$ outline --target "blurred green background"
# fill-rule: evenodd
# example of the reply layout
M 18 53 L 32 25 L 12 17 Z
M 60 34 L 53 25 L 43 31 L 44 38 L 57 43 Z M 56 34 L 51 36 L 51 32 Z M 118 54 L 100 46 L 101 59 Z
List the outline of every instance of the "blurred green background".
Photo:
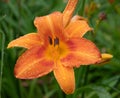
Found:
M 12 40 L 28 33 L 37 31 L 33 24 L 34 18 L 37 16 L 41 16 L 46 15 L 57 10 L 62 12 L 64 10 L 67 0 L 0 0 L 0 56 L 0 97 L 3 98 L 120 98 L 120 1 L 118 0 L 79 0 L 75 13 L 83 16 L 87 18 L 89 22 L 90 26 L 94 28 L 94 32 L 87 33 L 85 37 L 95 42 L 95 44 L 99 47 L 100 51 L 104 53 L 104 52 L 112 54 L 114 56 L 111 61 L 103 65 L 93 65 L 88 67 L 86 66 L 82 66 L 79 68 L 75 68 L 76 86 L 75 93 L 71 95 L 67 95 L 62 92 L 54 77 L 52 73 L 40 78 L 32 80 L 20 80 L 15 78 L 13 73 L 15 63 L 18 57 L 23 53 L 24 49 L 22 48 L 17 48 L 7 49 L 7 44 Z

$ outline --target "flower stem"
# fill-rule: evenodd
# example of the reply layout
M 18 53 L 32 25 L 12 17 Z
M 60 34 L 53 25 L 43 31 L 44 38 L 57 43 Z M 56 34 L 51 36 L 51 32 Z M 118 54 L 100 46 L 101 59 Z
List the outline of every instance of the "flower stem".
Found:
M 85 5 L 86 0 L 81 0 L 81 3 L 79 4 L 81 4 L 79 9 L 80 9 L 78 13 L 80 13 L 78 14 L 83 16 L 84 15 L 84 11 Z
M 84 87 L 87 83 L 88 79 L 88 75 L 90 67 L 91 66 L 87 66 L 85 72 L 84 80 L 83 85 Z M 85 92 L 83 90 L 81 97 L 81 98 L 85 98 Z
M 0 79 L 1 77 L 0 84 L 0 98 L 2 98 L 2 82 L 3 72 L 4 60 L 4 49 L 5 41 L 5 37 L 4 33 L 1 32 L 2 36 L 1 51 L 1 61 L 0 74 Z

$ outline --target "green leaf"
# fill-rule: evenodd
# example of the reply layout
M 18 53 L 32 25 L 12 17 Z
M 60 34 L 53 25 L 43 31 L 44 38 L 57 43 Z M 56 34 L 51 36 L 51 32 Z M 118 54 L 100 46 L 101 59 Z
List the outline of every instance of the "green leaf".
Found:
M 92 91 L 93 89 L 99 97 L 100 98 L 113 98 L 111 96 L 105 88 L 101 86 L 95 86 L 91 87 Z
M 88 98 L 89 95 L 89 98 L 94 98 L 93 96 L 97 95 L 98 97 L 96 98 L 112 98 L 112 97 L 108 91 L 102 86 L 92 85 L 89 85 L 82 87 L 76 90 L 74 97 L 75 98 L 82 95 L 80 94 L 84 91 L 86 96 L 88 96 L 84 98 Z M 91 96 L 92 97 L 90 97 L 90 96 Z

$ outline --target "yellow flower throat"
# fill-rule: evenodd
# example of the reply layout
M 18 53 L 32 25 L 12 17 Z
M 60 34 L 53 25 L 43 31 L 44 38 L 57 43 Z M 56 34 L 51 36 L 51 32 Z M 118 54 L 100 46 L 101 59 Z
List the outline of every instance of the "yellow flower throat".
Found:
M 68 49 L 66 44 L 63 42 L 58 39 L 60 38 L 57 38 L 57 37 L 53 39 L 50 37 L 48 37 L 49 43 L 48 49 L 47 49 L 46 53 L 48 58 L 51 60 L 57 61 L 58 60 L 62 57 L 63 57 L 68 53 Z

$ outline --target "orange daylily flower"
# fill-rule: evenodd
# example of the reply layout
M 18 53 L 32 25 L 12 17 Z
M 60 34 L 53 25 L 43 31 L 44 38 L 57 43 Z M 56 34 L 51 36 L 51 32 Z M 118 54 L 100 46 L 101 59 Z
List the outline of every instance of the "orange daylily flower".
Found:
M 66 94 L 70 94 L 74 92 L 75 88 L 75 80 L 73 67 L 80 67 L 80 65 L 83 65 L 94 64 L 100 61 L 101 59 L 101 55 L 98 49 L 93 42 L 90 41 L 84 38 L 82 38 L 84 34 L 88 31 L 92 30 L 85 19 L 79 16 L 74 16 L 72 19 L 73 12 L 75 8 L 78 1 L 79 0 L 69 0 L 67 6 L 64 11 L 63 13 L 59 12 L 55 12 L 46 16 L 40 17 L 35 18 L 34 23 L 38 31 L 37 33 L 31 33 L 23 36 L 12 41 L 8 44 L 8 48 L 14 47 L 16 47 L 14 46 L 27 48 L 28 50 L 19 57 L 16 63 L 14 71 L 17 78 L 24 79 L 31 79 L 40 77 L 47 74 L 52 71 L 53 71 L 55 77 L 61 88 Z

